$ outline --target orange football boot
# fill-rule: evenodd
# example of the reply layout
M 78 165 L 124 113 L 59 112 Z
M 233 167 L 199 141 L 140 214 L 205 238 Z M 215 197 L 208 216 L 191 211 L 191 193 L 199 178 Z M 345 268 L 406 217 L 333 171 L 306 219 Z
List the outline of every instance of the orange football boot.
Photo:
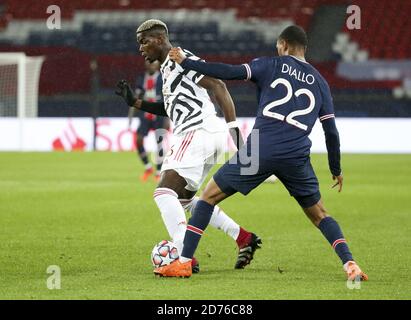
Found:
M 344 266 L 344 269 L 347 275 L 347 279 L 351 281 L 356 281 L 354 280 L 359 279 L 362 281 L 366 281 L 368 280 L 368 276 L 364 273 L 356 263 L 357 262 L 352 261 L 348 261 Z
M 154 269 L 154 274 L 161 277 L 180 277 L 187 278 L 191 276 L 192 274 L 192 262 L 190 261 L 183 263 L 181 263 L 178 258 L 170 264 L 165 266 Z
M 154 169 L 152 168 L 153 167 L 146 169 L 143 174 L 140 178 L 140 179 L 142 182 L 146 182 L 150 176 L 154 173 Z

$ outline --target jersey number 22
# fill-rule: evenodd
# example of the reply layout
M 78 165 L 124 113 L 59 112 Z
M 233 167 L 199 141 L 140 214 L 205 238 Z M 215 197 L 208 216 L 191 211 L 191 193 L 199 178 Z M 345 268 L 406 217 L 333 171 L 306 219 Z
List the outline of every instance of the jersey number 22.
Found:
M 298 97 L 303 94 L 307 96 L 310 102 L 309 106 L 305 109 L 299 110 L 294 111 L 285 116 L 281 114 L 271 111 L 273 108 L 286 103 L 291 99 L 293 95 L 293 91 L 292 87 L 289 81 L 283 78 L 278 78 L 270 84 L 273 89 L 279 84 L 283 84 L 287 89 L 287 93 L 285 97 L 272 102 L 265 106 L 263 110 L 263 115 L 277 119 L 281 121 L 285 121 L 290 124 L 295 126 L 305 131 L 309 128 L 304 124 L 294 119 L 294 117 L 304 115 L 312 112 L 315 106 L 315 98 L 311 91 L 304 88 L 297 90 L 294 94 L 297 98 Z

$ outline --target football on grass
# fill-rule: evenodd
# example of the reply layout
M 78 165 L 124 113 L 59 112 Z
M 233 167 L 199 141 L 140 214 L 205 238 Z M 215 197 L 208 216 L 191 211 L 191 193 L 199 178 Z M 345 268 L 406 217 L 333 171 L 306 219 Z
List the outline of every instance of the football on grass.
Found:
M 173 242 L 165 240 L 162 240 L 162 241 L 155 245 L 152 251 L 151 258 L 152 263 L 155 268 L 159 267 L 164 266 L 169 264 L 178 258 L 178 252 L 176 247 Z

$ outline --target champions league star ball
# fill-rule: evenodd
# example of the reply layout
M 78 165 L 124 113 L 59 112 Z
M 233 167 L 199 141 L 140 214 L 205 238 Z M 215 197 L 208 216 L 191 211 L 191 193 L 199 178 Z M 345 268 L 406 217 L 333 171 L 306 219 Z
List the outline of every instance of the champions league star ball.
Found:
M 170 241 L 164 240 L 154 246 L 151 256 L 151 261 L 154 267 L 156 268 L 167 265 L 171 263 L 179 257 L 177 249 L 175 245 Z

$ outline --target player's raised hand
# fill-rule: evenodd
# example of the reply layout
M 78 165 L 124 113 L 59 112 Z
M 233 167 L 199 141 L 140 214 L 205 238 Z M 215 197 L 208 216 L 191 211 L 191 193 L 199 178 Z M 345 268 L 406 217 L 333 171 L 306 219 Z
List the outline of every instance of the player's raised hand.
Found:
M 333 174 L 332 178 L 333 180 L 337 180 L 337 182 L 331 187 L 333 188 L 337 186 L 338 186 L 338 192 L 341 192 L 342 191 L 343 181 L 343 177 L 341 173 L 339 176 L 334 176 Z
M 176 62 L 179 64 L 180 64 L 184 61 L 186 57 L 181 49 L 182 48 L 173 47 L 169 52 L 169 56 L 171 60 Z
M 127 105 L 131 107 L 134 106 L 137 100 L 137 99 L 134 94 L 133 91 L 130 86 L 127 82 L 126 80 L 119 80 L 117 84 L 117 89 L 115 92 L 115 93 L 123 98 L 127 104 Z

